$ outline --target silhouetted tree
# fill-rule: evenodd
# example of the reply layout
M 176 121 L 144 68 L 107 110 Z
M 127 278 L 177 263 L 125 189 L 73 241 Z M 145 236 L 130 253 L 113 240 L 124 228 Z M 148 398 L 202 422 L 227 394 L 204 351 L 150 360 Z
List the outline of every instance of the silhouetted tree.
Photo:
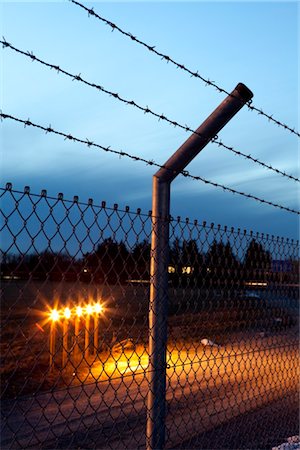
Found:
M 272 261 L 270 253 L 264 249 L 263 245 L 255 241 L 255 239 L 252 239 L 247 249 L 244 260 L 244 272 L 246 280 L 266 280 L 271 269 L 271 265 Z
M 239 283 L 239 279 L 240 265 L 236 257 L 233 252 L 232 248 L 229 242 L 225 244 L 222 242 L 218 242 L 214 240 L 208 251 L 206 255 L 207 277 L 208 281 L 215 286 L 224 286 L 230 287 Z
M 199 252 L 197 242 L 197 241 L 192 239 L 190 240 L 184 240 L 183 242 L 181 255 L 182 267 L 182 276 L 183 280 L 186 279 L 186 283 L 191 286 L 199 285 L 203 285 L 203 276 L 205 272 L 205 260 L 204 256 Z
M 64 253 L 46 250 L 39 253 L 34 253 L 23 255 L 7 255 L 3 262 L 1 272 L 5 273 L 6 275 L 15 276 L 28 279 L 29 278 L 44 280 L 44 279 L 59 280 L 72 280 L 76 279 L 79 271 L 79 263 L 73 258 Z
M 150 253 L 151 245 L 146 239 L 141 242 L 135 244 L 131 253 L 131 276 L 135 279 L 144 279 L 149 280 L 150 274 Z
M 182 264 L 186 266 L 190 266 L 194 268 L 199 264 L 199 253 L 197 243 L 195 240 L 184 240 L 183 243 L 182 247 L 181 256 Z
M 95 252 L 85 255 L 85 269 L 88 271 L 85 277 L 97 281 L 113 283 L 123 282 L 128 278 L 129 272 L 128 262 L 129 253 L 124 243 L 115 241 L 111 238 L 107 238 L 100 244 L 98 246 Z
M 177 286 L 180 280 L 181 275 L 182 271 L 182 260 L 181 262 L 182 247 L 178 238 L 175 238 L 173 242 L 170 244 L 169 255 L 169 266 L 170 270 L 169 275 L 169 280 L 173 283 L 171 284 Z
M 187 286 L 185 285 L 194 286 L 203 284 L 203 275 L 205 272 L 205 258 L 199 251 L 197 241 L 192 239 L 190 240 L 183 240 L 182 245 L 177 237 L 170 246 L 170 262 L 171 272 L 169 277 L 174 285 Z
M 22 262 L 22 258 L 23 259 L 21 255 L 15 255 L 13 254 L 5 253 L 1 251 L 1 276 L 10 276 L 17 275 L 17 270 L 21 271 L 20 270 Z
M 178 238 L 175 238 L 175 239 L 171 245 L 170 244 L 169 257 L 169 262 L 172 266 L 176 268 L 180 263 L 181 265 L 181 257 L 182 247 Z

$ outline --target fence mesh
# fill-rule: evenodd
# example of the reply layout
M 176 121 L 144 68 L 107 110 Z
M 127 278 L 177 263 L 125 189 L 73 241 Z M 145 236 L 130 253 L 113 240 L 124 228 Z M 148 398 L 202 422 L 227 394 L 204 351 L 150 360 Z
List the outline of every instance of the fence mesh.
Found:
M 1 191 L 1 394 L 2 448 L 144 448 L 147 410 L 149 349 L 149 300 L 151 215 L 117 206 L 95 205 L 91 199 L 85 204 L 76 197 L 67 201 L 61 193 L 55 198 L 42 191 L 40 195 L 32 194 L 27 186 L 22 193 L 8 184 Z M 170 218 L 168 331 L 166 377 L 166 448 L 268 448 L 279 444 L 297 432 L 298 420 L 299 335 L 298 331 L 299 283 L 299 242 L 223 227 Z

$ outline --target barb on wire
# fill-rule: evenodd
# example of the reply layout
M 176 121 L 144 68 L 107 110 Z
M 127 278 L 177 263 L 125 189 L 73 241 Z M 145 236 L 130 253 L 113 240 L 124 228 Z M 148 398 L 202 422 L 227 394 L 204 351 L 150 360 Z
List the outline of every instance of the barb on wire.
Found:
M 30 119 L 24 120 L 8 114 L 4 114 L 1 110 L 0 115 L 0 120 L 9 119 L 25 125 L 34 127 L 42 130 L 46 132 L 61 136 L 69 140 L 87 145 L 89 147 L 94 147 L 102 150 L 106 152 L 112 153 L 120 156 L 124 156 L 135 161 L 143 162 L 143 163 L 165 169 L 170 170 L 167 166 L 158 164 L 156 161 L 150 160 L 122 151 L 112 149 L 110 146 L 106 147 L 86 139 L 85 140 L 57 130 L 34 123 Z M 300 211 L 278 204 L 272 202 L 258 197 L 254 195 L 245 193 L 226 186 L 219 183 L 208 180 L 200 176 L 191 175 L 188 171 L 176 171 L 172 170 L 172 173 L 180 174 L 191 179 L 205 183 L 215 187 L 223 189 L 225 191 L 240 195 L 244 197 L 252 199 L 261 203 L 269 205 L 295 214 L 300 215 Z
M 74 4 L 78 6 L 87 11 L 89 16 L 93 16 L 104 23 L 112 28 L 112 31 L 116 30 L 123 35 L 129 37 L 133 41 L 134 41 L 167 62 L 173 64 L 177 68 L 182 70 L 186 72 L 191 76 L 199 79 L 204 82 L 206 86 L 210 86 L 216 89 L 219 93 L 223 93 L 228 95 L 232 95 L 231 94 L 211 80 L 200 75 L 198 71 L 194 71 L 185 66 L 185 65 L 178 62 L 171 58 L 171 57 L 156 50 L 155 46 L 151 46 L 130 33 L 125 31 L 118 26 L 114 23 L 97 14 L 94 10 L 89 8 L 81 3 L 75 0 L 69 0 Z M 263 116 L 268 119 L 269 122 L 272 122 L 290 132 L 300 137 L 300 133 L 294 128 L 292 128 L 279 120 L 275 119 L 269 114 L 265 112 L 260 108 L 258 108 L 252 104 L 252 99 L 247 102 L 248 110 L 255 111 L 259 115 Z
M 167 117 L 166 115 L 158 113 L 152 110 L 148 105 L 145 107 L 136 103 L 134 100 L 128 100 L 117 93 L 109 90 L 100 85 L 88 81 L 82 78 L 81 74 L 75 75 L 57 66 L 44 61 L 37 57 L 31 52 L 26 52 L 19 49 L 10 44 L 6 40 L 0 41 L 3 45 L 18 53 L 30 58 L 51 69 L 55 69 L 59 73 L 66 75 L 74 81 L 75 80 L 115 98 L 126 105 L 134 107 L 141 111 L 145 114 L 149 114 L 172 125 L 172 126 L 180 128 L 187 132 L 190 132 L 199 136 L 206 138 L 188 125 L 183 125 L 178 122 Z M 227 150 L 238 156 L 240 156 L 280 175 L 294 181 L 300 182 L 298 178 L 268 164 L 250 155 L 235 149 L 231 146 L 225 144 L 215 136 L 211 141 L 212 143 L 217 145 L 222 148 Z

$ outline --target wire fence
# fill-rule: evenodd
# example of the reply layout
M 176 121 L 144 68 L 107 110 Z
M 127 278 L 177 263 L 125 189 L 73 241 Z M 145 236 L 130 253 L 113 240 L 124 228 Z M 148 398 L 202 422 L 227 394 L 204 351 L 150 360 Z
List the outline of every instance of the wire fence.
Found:
M 91 199 L 83 203 L 76 195 L 69 201 L 61 192 L 54 198 L 44 190 L 39 194 L 31 193 L 28 185 L 20 192 L 7 183 L 0 191 L 1 319 L 1 447 L 5 449 L 70 448 L 112 449 L 159 448 L 270 448 L 283 442 L 298 429 L 299 399 L 299 242 L 266 234 L 169 217 L 167 221 L 170 237 L 161 254 L 169 256 L 164 272 L 168 277 L 164 286 L 160 285 L 153 268 L 159 260 L 154 244 L 156 218 L 152 212 L 133 211 L 128 207 L 98 205 Z M 182 129 L 288 179 L 299 182 L 299 178 L 222 142 L 218 137 L 208 138 L 192 128 L 97 84 L 13 46 L 3 38 L 2 46 L 114 98 L 120 102 Z M 0 111 L 0 118 L 57 135 L 67 140 L 169 171 L 167 165 L 103 145 Z M 224 94 L 234 96 L 214 82 L 172 59 L 75 0 L 70 1 L 77 6 L 166 61 Z M 172 175 L 181 175 L 293 214 L 300 214 L 298 210 L 229 187 L 183 170 L 172 171 Z M 247 101 L 247 107 L 294 135 L 300 136 L 299 132 Z M 160 346 L 159 326 L 153 326 L 155 317 L 162 329 L 167 322 L 167 347 Z M 160 300 L 167 289 L 168 309 L 153 300 L 154 288 Z M 158 422 L 160 438 L 157 446 L 156 435 Z M 164 227 L 166 220 L 160 217 L 159 222 Z M 167 389 L 156 389 L 159 383 Z
M 68 201 L 61 193 L 56 197 L 49 196 L 45 190 L 38 194 L 31 193 L 28 186 L 22 191 L 15 190 L 9 182 L 0 192 L 1 210 L 0 222 L 1 238 L 1 418 L 2 424 L 1 445 L 3 449 L 28 448 L 129 448 L 144 448 L 146 440 L 147 400 L 149 389 L 149 322 L 150 240 L 153 214 L 115 205 L 108 207 L 104 201 L 98 206 L 92 199 L 82 203 L 77 196 Z M 298 428 L 299 327 L 299 242 L 274 236 L 178 218 L 169 220 L 170 234 L 169 280 L 168 335 L 165 373 L 166 379 L 166 448 L 267 448 L 280 444 Z

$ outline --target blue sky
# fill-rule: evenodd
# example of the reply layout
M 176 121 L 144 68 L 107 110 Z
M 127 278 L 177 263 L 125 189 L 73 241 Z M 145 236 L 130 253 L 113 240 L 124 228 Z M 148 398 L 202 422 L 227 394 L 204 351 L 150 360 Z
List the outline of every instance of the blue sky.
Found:
M 298 39 L 299 5 L 295 2 L 84 2 L 89 7 L 151 45 L 230 91 L 241 81 L 254 92 L 253 104 L 298 130 Z M 126 97 L 193 128 L 197 128 L 225 97 L 216 91 L 161 60 L 92 17 L 70 2 L 1 2 L 1 33 L 14 47 L 32 51 L 38 57 Z M 1 49 L 1 107 L 3 112 L 47 126 L 79 137 L 163 163 L 188 137 L 187 133 L 120 103 L 113 98 L 65 77 L 7 49 Z M 129 205 L 133 208 L 151 209 L 151 185 L 154 168 L 93 149 L 5 120 L 1 125 L 2 185 L 9 180 L 17 190 L 28 184 L 34 193 L 46 188 L 52 196 L 63 191 L 67 199 L 76 194 L 83 201 L 92 196 L 97 204 L 104 199 L 109 204 Z M 297 216 L 179 176 L 172 186 L 171 214 L 272 234 L 298 238 Z M 298 184 L 273 173 L 210 143 L 188 167 L 191 173 L 294 209 L 299 209 Z M 298 138 L 245 108 L 218 134 L 223 142 L 298 177 Z

